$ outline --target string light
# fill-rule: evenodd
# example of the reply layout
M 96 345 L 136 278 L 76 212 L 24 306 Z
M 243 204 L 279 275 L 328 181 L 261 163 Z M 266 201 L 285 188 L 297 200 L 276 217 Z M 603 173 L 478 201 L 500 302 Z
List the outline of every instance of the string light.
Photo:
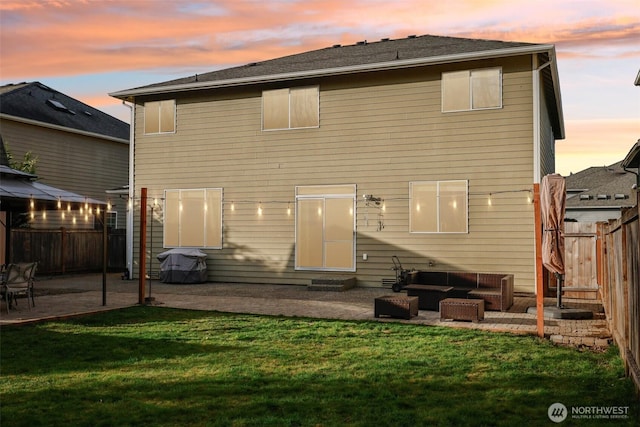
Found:
M 488 198 L 487 202 L 488 206 L 492 206 L 492 195 L 490 192 Z
M 262 202 L 260 202 L 258 208 L 258 215 L 261 216 L 262 216 L 263 212 L 262 206 Z
M 231 211 L 235 211 L 235 204 L 232 200 L 231 206 L 230 207 Z
M 62 206 L 61 201 L 61 200 L 59 197 L 57 203 L 57 208 L 60 209 L 61 209 L 61 204 Z
M 290 203 L 289 201 L 287 208 L 287 216 L 290 216 L 291 214 L 291 210 Z

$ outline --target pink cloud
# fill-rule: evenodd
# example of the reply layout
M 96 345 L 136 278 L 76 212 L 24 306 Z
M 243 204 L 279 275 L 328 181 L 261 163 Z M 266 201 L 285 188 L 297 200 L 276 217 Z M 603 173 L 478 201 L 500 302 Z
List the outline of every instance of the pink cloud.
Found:
M 613 164 L 623 159 L 640 136 L 640 122 L 636 119 L 602 119 L 598 120 L 565 120 L 566 134 L 566 139 L 556 143 L 556 157 L 557 171 L 564 175 L 577 172 L 592 166 L 601 166 Z
M 2 79 L 27 79 L 33 76 L 56 76 L 132 70 L 207 67 L 216 68 L 266 59 L 328 46 L 337 43 L 350 44 L 360 40 L 428 33 L 557 44 L 563 58 L 614 56 L 638 57 L 637 41 L 640 25 L 632 10 L 610 18 L 576 17 L 573 10 L 566 7 L 552 13 L 539 6 L 545 13 L 509 13 L 517 8 L 533 10 L 530 2 L 508 2 L 504 0 L 477 0 L 442 2 L 407 1 L 403 2 L 316 0 L 301 2 L 224 1 L 220 2 L 170 2 L 120 1 L 98 2 L 62 0 L 51 2 L 5 0 L 0 5 L 3 28 L 0 32 L 2 47 Z

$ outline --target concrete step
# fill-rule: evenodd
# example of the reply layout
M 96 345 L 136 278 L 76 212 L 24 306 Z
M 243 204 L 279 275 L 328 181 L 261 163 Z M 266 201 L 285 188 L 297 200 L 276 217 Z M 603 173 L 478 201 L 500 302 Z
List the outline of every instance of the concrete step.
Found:
M 330 291 L 341 292 L 356 287 L 356 277 L 325 277 L 323 278 L 316 278 L 312 279 L 311 284 L 307 285 L 308 290 L 315 291 Z

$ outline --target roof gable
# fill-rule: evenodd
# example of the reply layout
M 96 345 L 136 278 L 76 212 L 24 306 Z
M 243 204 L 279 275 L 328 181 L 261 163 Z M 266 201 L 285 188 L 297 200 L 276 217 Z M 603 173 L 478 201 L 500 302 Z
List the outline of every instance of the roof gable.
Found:
M 5 115 L 86 132 L 102 135 L 113 138 L 129 140 L 129 125 L 118 119 L 38 82 L 31 82 L 12 85 L 7 85 L 0 88 L 0 113 Z

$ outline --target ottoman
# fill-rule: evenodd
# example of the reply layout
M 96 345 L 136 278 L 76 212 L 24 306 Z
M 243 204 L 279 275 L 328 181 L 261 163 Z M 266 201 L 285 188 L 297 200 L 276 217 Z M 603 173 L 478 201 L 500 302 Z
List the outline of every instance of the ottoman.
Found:
M 418 297 L 402 296 L 388 295 L 375 298 L 374 303 L 374 316 L 377 318 L 381 316 L 387 316 L 408 319 L 418 314 Z
M 484 300 L 478 299 L 446 298 L 440 302 L 440 319 L 467 320 L 478 322 L 484 319 Z

